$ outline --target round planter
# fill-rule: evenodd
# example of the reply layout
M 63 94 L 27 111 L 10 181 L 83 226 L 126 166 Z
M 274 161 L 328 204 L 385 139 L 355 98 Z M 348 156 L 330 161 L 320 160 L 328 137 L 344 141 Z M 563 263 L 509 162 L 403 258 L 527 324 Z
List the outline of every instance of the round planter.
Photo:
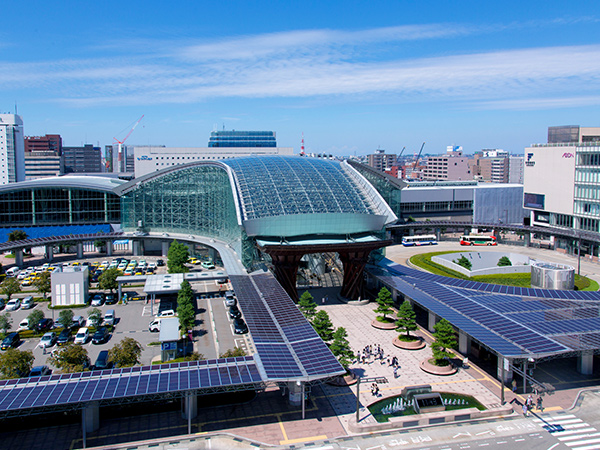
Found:
M 375 328 L 383 330 L 395 330 L 396 326 L 394 321 L 388 323 L 384 322 L 380 322 L 375 319 L 371 323 L 371 325 Z
M 425 341 L 421 338 L 417 336 L 417 340 L 406 342 L 407 341 L 402 341 L 397 338 L 393 339 L 393 345 L 398 348 L 406 350 L 418 350 L 423 349 L 426 345 Z
M 445 366 L 436 366 L 432 364 L 426 359 L 421 362 L 420 365 L 421 370 L 430 374 L 442 376 L 446 376 L 455 374 L 458 370 L 451 365 Z
M 347 375 L 339 376 L 327 382 L 328 385 L 339 387 L 345 387 L 353 385 L 358 382 L 358 378 L 355 373 L 351 371 Z

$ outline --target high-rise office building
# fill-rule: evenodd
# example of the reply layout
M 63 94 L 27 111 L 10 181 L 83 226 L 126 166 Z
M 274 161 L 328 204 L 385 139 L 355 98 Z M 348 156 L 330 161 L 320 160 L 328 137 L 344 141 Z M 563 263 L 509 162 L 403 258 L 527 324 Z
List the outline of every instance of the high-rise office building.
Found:
M 26 136 L 24 140 L 25 148 L 25 171 L 26 179 L 30 180 L 45 177 L 62 175 L 64 172 L 64 165 L 62 155 L 62 140 L 60 135 L 47 135 L 43 136 Z
M 21 181 L 25 181 L 24 146 L 23 122 L 21 117 L 15 114 L 0 114 L 0 184 L 4 184 Z
M 86 144 L 81 147 L 63 147 L 62 152 L 64 159 L 64 167 L 65 173 L 95 173 L 102 172 L 102 157 L 100 147 L 95 147 L 91 144 Z
M 571 126 L 556 126 L 548 128 L 548 144 L 573 143 L 600 142 L 600 127 L 584 127 L 569 125 Z
M 212 131 L 208 143 L 208 147 L 277 147 L 275 131 L 237 131 L 233 130 L 229 131 L 222 130 L 224 131 Z

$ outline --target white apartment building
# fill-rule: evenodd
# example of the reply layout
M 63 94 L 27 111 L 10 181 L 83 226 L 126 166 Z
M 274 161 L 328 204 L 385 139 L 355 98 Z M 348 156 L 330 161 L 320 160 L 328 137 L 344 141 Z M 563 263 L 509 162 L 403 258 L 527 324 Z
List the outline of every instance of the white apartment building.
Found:
M 293 155 L 293 148 L 289 147 L 175 147 L 153 146 L 128 146 L 128 152 L 133 152 L 134 158 L 134 168 L 135 178 L 169 167 L 193 162 L 214 161 L 238 157 L 256 155 Z
M 24 143 L 23 122 L 20 116 L 13 114 L 0 114 L 0 184 L 6 184 L 25 180 Z

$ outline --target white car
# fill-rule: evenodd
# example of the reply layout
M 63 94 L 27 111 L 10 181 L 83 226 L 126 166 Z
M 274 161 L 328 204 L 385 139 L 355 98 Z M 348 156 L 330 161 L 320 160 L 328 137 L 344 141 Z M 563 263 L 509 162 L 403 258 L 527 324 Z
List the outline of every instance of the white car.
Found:
M 87 341 L 89 337 L 89 333 L 88 328 L 84 327 L 79 329 L 75 337 L 74 342 L 76 344 L 85 344 Z
M 29 272 L 23 271 L 17 275 L 17 280 L 22 280 L 28 276 L 29 276 Z
M 29 320 L 27 319 L 23 319 L 19 324 L 19 325 L 16 331 L 18 332 L 25 331 L 29 330 Z
M 45 348 L 53 346 L 56 340 L 56 334 L 53 332 L 48 332 L 43 335 L 40 341 L 40 347 Z
M 9 311 L 14 311 L 19 309 L 21 305 L 21 299 L 19 298 L 13 298 L 15 299 L 11 299 L 6 305 L 6 310 Z
M 173 317 L 177 315 L 176 314 L 174 310 L 170 309 L 171 310 L 164 310 L 159 312 L 156 317 L 157 318 Z

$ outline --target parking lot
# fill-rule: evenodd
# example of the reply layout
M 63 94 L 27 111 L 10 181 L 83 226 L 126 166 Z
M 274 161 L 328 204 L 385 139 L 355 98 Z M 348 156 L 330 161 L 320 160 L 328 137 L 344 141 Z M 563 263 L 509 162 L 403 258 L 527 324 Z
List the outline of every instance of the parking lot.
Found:
M 159 333 L 149 332 L 148 325 L 160 311 L 168 309 L 176 310 L 176 300 L 174 296 L 157 299 L 153 305 L 147 300 L 141 284 L 124 286 L 123 290 L 131 300 L 124 304 L 101 305 L 97 307 L 104 315 L 108 309 L 115 309 L 116 321 L 114 330 L 105 342 L 97 345 L 92 343 L 91 334 L 84 346 L 93 365 L 100 351 L 109 349 L 126 337 L 131 337 L 140 343 L 143 349 L 140 360 L 141 364 L 147 365 L 154 361 L 160 361 L 161 349 L 159 342 Z M 193 332 L 193 350 L 207 358 L 215 358 L 228 350 L 238 347 L 251 354 L 252 349 L 247 335 L 234 335 L 232 320 L 229 316 L 224 297 L 225 291 L 231 288 L 228 283 L 220 284 L 212 280 L 192 282 L 192 287 L 196 304 L 196 322 Z M 51 352 L 58 348 L 56 344 L 46 349 L 40 346 L 40 337 L 22 340 L 17 349 L 22 350 L 31 350 L 35 358 L 34 366 L 49 365 L 48 360 Z M 46 318 L 50 318 L 57 322 L 61 310 L 53 310 L 49 308 L 49 302 L 36 302 L 33 309 L 9 311 L 12 322 L 11 330 L 16 330 L 20 322 L 28 317 L 32 311 L 41 310 Z M 72 307 L 74 316 L 83 316 L 86 320 L 92 307 L 88 305 L 84 307 Z M 213 272 L 224 271 L 220 266 L 209 270 L 198 264 L 189 266 L 191 272 Z M 105 257 L 67 261 L 91 264 L 95 262 L 110 261 L 114 259 Z M 39 296 L 33 287 L 25 287 L 22 292 L 13 296 L 23 298 L 29 295 Z M 127 259 L 144 259 L 149 262 L 155 262 L 162 257 L 131 257 L 126 255 Z M 166 273 L 166 266 L 157 267 L 156 274 Z M 98 292 L 96 282 L 90 289 L 91 294 Z M 74 336 L 78 329 L 73 329 Z

